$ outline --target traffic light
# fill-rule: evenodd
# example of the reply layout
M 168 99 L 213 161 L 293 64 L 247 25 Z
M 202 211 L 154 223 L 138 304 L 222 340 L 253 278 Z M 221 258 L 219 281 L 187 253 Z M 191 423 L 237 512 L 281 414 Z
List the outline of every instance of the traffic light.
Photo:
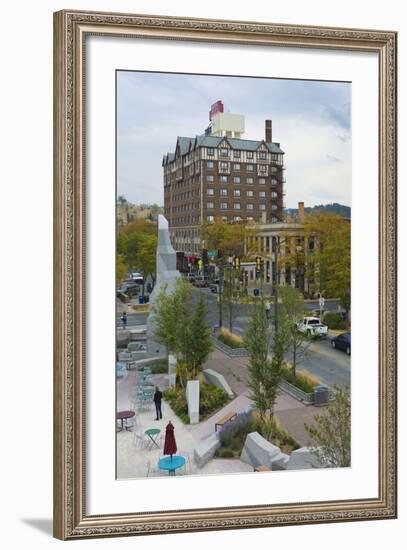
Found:
M 234 266 L 237 272 L 238 270 L 239 272 L 240 266 L 240 259 L 237 255 L 234 259 Z
M 256 274 L 260 274 L 262 269 L 262 261 L 260 257 L 256 257 Z

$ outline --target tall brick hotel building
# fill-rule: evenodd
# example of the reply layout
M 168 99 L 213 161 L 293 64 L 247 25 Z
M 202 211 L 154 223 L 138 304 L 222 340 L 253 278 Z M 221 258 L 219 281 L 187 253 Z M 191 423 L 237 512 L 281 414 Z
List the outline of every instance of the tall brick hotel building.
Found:
M 225 113 L 223 103 L 218 100 L 212 107 L 209 114 L 210 124 L 203 134 L 192 137 L 177 137 L 175 153 L 168 153 L 163 157 L 164 185 L 164 212 L 169 224 L 172 243 L 176 250 L 192 257 L 200 253 L 201 247 L 199 234 L 201 225 L 219 218 L 229 222 L 238 221 L 253 221 L 259 223 L 276 223 L 282 221 L 283 211 L 284 153 L 279 144 L 272 141 L 272 120 L 265 120 L 265 138 L 258 140 L 247 140 L 242 137 L 245 127 L 244 115 Z

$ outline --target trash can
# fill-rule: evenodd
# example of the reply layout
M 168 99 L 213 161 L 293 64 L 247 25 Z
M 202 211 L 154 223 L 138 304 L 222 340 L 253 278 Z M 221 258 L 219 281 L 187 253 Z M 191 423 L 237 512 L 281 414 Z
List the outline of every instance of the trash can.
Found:
M 316 406 L 320 406 L 325 405 L 328 403 L 329 399 L 329 388 L 326 386 L 321 385 L 314 388 L 314 405 Z
M 144 296 L 140 295 L 139 296 L 139 304 L 144 304 Z

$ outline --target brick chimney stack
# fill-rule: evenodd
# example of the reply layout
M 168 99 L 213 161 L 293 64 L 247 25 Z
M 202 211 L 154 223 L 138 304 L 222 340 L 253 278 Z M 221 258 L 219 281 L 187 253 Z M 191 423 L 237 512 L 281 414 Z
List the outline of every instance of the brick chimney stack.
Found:
M 271 143 L 272 141 L 272 121 L 270 120 L 266 120 L 265 123 L 265 140 L 267 143 Z
M 304 206 L 304 202 L 299 202 L 298 205 L 298 218 L 301 220 L 303 220 L 305 216 Z

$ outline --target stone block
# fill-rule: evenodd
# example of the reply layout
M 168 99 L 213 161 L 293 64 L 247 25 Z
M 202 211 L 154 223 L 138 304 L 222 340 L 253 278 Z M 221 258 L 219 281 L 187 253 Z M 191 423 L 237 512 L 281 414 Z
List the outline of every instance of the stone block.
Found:
M 206 369 L 202 371 L 207 383 L 214 385 L 224 390 L 228 395 L 228 397 L 232 399 L 234 396 L 234 394 L 226 380 L 223 375 L 211 369 Z
M 186 394 L 186 398 L 188 405 L 188 412 L 190 424 L 195 424 L 199 423 L 199 400 L 200 396 L 199 387 L 199 380 L 189 380 L 187 383 Z
M 305 469 L 320 468 L 324 467 L 314 454 L 312 454 L 310 447 L 303 447 L 296 450 L 291 453 L 286 469 L 291 470 L 300 470 Z
M 206 464 L 210 459 L 212 459 L 216 451 L 220 446 L 220 441 L 216 434 L 213 434 L 208 437 L 200 441 L 198 445 L 194 450 L 194 457 L 196 465 L 200 468 Z
M 268 468 L 272 469 L 272 464 L 273 460 L 281 461 L 283 457 L 280 448 L 267 441 L 257 432 L 252 432 L 247 435 L 246 439 L 240 458 L 242 461 L 253 466 L 253 467 L 261 465 L 267 466 Z
M 290 456 L 284 453 L 280 452 L 279 454 L 271 459 L 271 469 L 274 470 L 286 470 L 290 457 Z
M 176 373 L 177 361 L 175 356 L 171 354 L 169 354 L 168 359 L 168 376 L 169 386 L 175 386 L 176 382 Z

